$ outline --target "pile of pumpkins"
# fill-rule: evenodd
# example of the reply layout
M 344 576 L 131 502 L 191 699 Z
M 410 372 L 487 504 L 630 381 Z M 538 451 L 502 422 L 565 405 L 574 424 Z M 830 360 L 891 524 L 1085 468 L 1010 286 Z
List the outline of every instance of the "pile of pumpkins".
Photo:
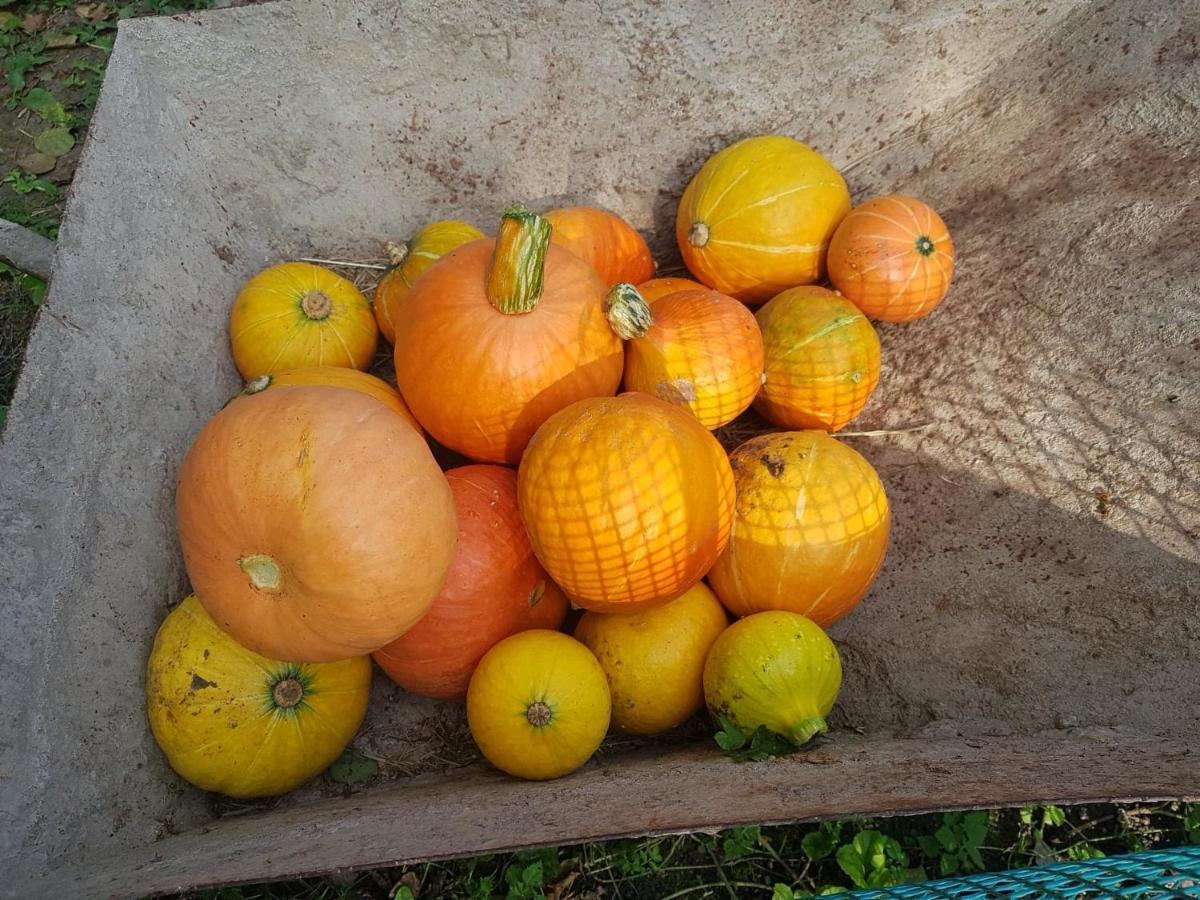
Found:
M 364 718 L 373 661 L 411 693 L 465 703 L 470 733 L 488 761 L 519 778 L 553 779 L 585 763 L 610 729 L 650 735 L 680 726 L 706 702 L 713 716 L 749 733 L 762 726 L 801 745 L 823 730 L 842 681 L 839 655 L 822 629 L 847 614 L 867 591 L 884 561 L 891 515 L 883 486 L 866 458 L 831 436 L 862 411 L 880 375 L 880 342 L 868 317 L 896 323 L 924 316 L 947 294 L 955 256 L 946 227 L 929 206 L 894 194 L 852 208 L 844 179 L 821 155 L 792 138 L 764 135 L 735 143 L 709 158 L 688 186 L 678 207 L 677 240 L 691 278 L 657 278 L 648 247 L 633 227 L 609 212 L 583 207 L 536 214 L 517 206 L 504 213 L 494 239 L 462 221 L 437 221 L 388 251 L 391 262 L 370 303 L 349 280 L 304 261 L 276 265 L 251 278 L 234 302 L 229 326 L 234 360 L 249 384 L 203 427 L 181 466 L 177 497 L 179 538 L 193 591 L 161 625 L 148 662 L 148 710 L 153 733 L 176 772 L 200 787 L 242 798 L 280 794 L 321 772 L 342 753 Z M 780 430 L 751 438 L 728 455 L 711 432 L 753 407 Z M 396 387 L 364 371 L 375 359 L 379 331 L 394 347 Z M 434 459 L 430 439 L 473 462 L 443 471 Z

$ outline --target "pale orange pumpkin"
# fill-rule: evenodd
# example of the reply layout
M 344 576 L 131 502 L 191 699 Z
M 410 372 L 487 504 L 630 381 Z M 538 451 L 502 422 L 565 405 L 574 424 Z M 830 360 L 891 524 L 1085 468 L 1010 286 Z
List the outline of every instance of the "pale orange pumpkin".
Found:
M 260 376 L 247 383 L 240 395 L 245 396 L 256 394 L 270 387 L 283 386 L 301 386 L 322 385 L 348 388 L 375 398 L 400 415 L 422 434 L 422 429 L 396 389 L 378 377 L 351 368 L 328 366 L 319 366 Z
M 609 320 L 617 333 L 627 341 L 624 380 L 626 390 L 644 392 L 691 411 L 706 428 L 712 429 L 729 422 L 749 407 L 761 385 L 763 373 L 763 340 L 753 313 L 737 300 L 706 288 L 679 291 L 660 298 L 651 308 L 638 291 L 629 284 L 619 284 L 611 290 L 607 302 Z
M 551 417 L 531 440 L 518 472 L 520 511 L 534 550 L 549 574 L 578 606 L 602 612 L 628 612 L 674 599 L 701 579 L 726 544 L 733 502 L 733 482 L 728 460 L 717 440 L 687 411 L 645 394 L 629 393 L 616 397 L 581 400 Z
M 872 199 L 853 209 L 836 230 L 830 245 L 827 264 L 830 282 L 870 318 L 888 322 L 907 322 L 927 315 L 941 302 L 949 289 L 954 267 L 954 249 L 948 229 L 936 212 L 919 200 L 899 193 Z
M 374 659 L 388 676 L 407 690 L 438 699 L 462 700 L 476 665 L 486 652 L 509 635 L 530 628 L 559 628 L 567 612 L 567 601 L 535 558 L 518 511 L 516 472 L 495 465 L 470 465 L 450 470 L 445 474 L 454 498 L 458 524 L 458 543 L 454 560 L 439 592 L 428 612 L 412 629 L 374 654 Z
M 604 210 L 590 207 L 574 207 L 551 210 L 543 215 L 552 227 L 551 242 L 571 252 L 590 264 L 608 287 L 619 282 L 641 283 L 654 275 L 654 264 L 649 249 L 641 235 L 619 216 Z
M 450 488 L 419 433 L 384 404 L 355 390 L 328 386 L 277 387 L 227 405 L 200 432 L 181 466 L 176 502 L 179 535 L 188 575 L 199 599 L 219 626 L 253 652 L 289 662 L 324 662 L 370 653 L 400 636 L 418 621 L 433 601 L 454 555 L 457 531 Z
M 647 302 L 652 305 L 660 298 L 679 291 L 705 289 L 705 285 L 691 279 L 671 276 L 654 278 L 636 285 L 639 292 Z
M 552 414 L 581 398 L 615 394 L 624 364 L 621 341 L 610 329 L 604 313 L 605 286 L 590 266 L 560 247 L 548 246 L 550 226 L 544 219 L 516 207 L 505 213 L 497 239 L 468 243 L 440 259 L 418 280 L 405 304 L 405 314 L 396 321 L 395 364 L 398 387 L 418 420 L 439 442 L 475 460 L 515 464 L 535 431 Z

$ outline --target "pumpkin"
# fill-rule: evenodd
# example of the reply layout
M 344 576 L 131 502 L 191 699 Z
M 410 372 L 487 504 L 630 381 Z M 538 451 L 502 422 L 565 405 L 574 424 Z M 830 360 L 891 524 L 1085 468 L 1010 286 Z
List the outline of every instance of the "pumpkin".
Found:
M 731 421 L 749 407 L 761 385 L 763 373 L 763 341 L 754 315 L 740 302 L 707 288 L 680 291 L 660 298 L 651 308 L 633 285 L 619 284 L 608 294 L 607 313 L 614 330 L 626 340 L 624 384 L 626 390 L 643 392 L 691 411 L 706 428 L 712 429 Z
M 300 368 L 328 365 L 365 370 L 373 359 L 377 342 L 377 328 L 370 304 L 352 282 L 322 267 L 304 262 L 289 262 L 270 267 L 248 280 L 233 303 L 229 326 L 233 359 L 245 380 Z
M 609 727 L 611 704 L 609 690 L 602 668 L 590 651 L 575 639 L 556 631 L 532 630 L 514 635 L 500 642 L 483 656 L 470 680 L 466 704 L 469 729 L 481 753 L 498 769 L 524 779 L 543 780 L 560 777 L 578 768 L 594 754 Z
M 881 568 L 888 544 L 890 512 L 886 493 L 872 465 L 856 451 L 819 430 L 761 435 L 742 444 L 731 455 L 737 498 L 732 534 L 724 552 L 709 573 L 709 581 L 719 597 L 736 616 L 777 608 L 801 613 L 824 627 L 841 618 L 864 596 Z
M 457 550 L 443 585 L 428 612 L 412 629 L 374 654 L 375 661 L 395 682 L 411 692 L 439 699 L 460 699 L 465 695 L 471 674 L 482 655 L 508 635 L 531 627 L 559 627 L 566 615 L 567 600 L 548 578 L 533 554 L 518 511 L 516 472 L 494 465 L 469 465 L 446 472 L 459 522 Z M 540 607 L 546 616 L 534 616 L 533 610 Z
M 401 416 L 421 433 L 421 428 L 397 390 L 382 379 L 354 369 L 332 366 L 318 366 L 270 375 L 259 376 L 246 384 L 240 396 L 254 395 L 273 386 L 323 385 L 348 388 L 379 400 Z
M 595 654 L 606 674 L 612 698 L 612 724 L 623 732 L 645 735 L 656 734 L 681 725 L 703 705 L 702 672 L 709 648 L 728 623 L 724 608 L 704 583 L 699 583 L 677 598 L 655 608 L 627 614 L 584 613 L 577 626 L 574 635 Z
M 641 235 L 619 216 L 603 210 L 587 206 L 551 210 L 543 215 L 552 227 L 551 242 L 567 250 L 587 262 L 597 273 L 607 287 L 619 282 L 639 283 L 653 277 L 654 264 L 648 247 Z
M 535 552 L 548 574 L 580 608 L 605 612 L 629 612 L 673 599 L 698 582 L 712 565 L 728 539 L 733 500 L 733 481 L 729 462 L 719 443 L 689 412 L 645 394 L 629 393 L 616 397 L 581 400 L 551 417 L 531 441 L 518 472 L 518 492 L 521 514 Z
M 820 429 L 837 432 L 861 412 L 878 382 L 881 366 L 880 343 L 874 328 L 854 304 L 833 292 L 811 285 L 784 291 L 756 312 L 764 344 L 764 380 L 753 406 L 778 427 L 793 429 Z
M 550 225 L 542 218 L 514 207 L 504 215 L 498 238 L 465 244 L 431 266 L 412 289 L 396 327 L 395 362 L 398 387 L 419 421 L 439 442 L 474 460 L 516 464 L 537 427 L 554 413 L 581 398 L 615 394 L 623 367 L 622 344 L 606 322 L 604 307 L 605 286 L 589 265 L 558 246 L 548 246 Z
M 388 242 L 385 249 L 389 262 L 389 267 L 375 289 L 374 312 L 379 329 L 389 343 L 394 343 L 393 318 L 398 314 L 414 283 L 440 257 L 462 245 L 483 238 L 483 232 L 468 223 L 456 220 L 441 220 L 424 226 L 405 242 L 398 244 Z
M 659 277 L 637 284 L 638 291 L 647 302 L 652 305 L 660 298 L 679 291 L 687 290 L 704 289 L 705 285 L 691 279 L 678 277 Z
M 171 612 L 159 628 L 147 664 L 147 711 L 152 733 L 174 771 L 197 787 L 239 798 L 276 796 L 301 785 L 336 761 L 361 724 L 367 707 L 371 673 L 370 660 L 364 656 L 322 664 L 296 664 L 263 657 L 245 648 L 219 628 L 193 594 Z
M 718 152 L 707 161 L 686 188 L 677 211 L 676 236 L 685 263 L 694 276 L 709 287 L 756 306 L 787 288 L 820 280 L 826 250 L 835 229 L 850 209 L 850 197 L 843 177 L 823 156 L 800 142 L 785 136 L 761 136 L 744 139 Z
M 204 426 L 181 465 L 176 501 L 179 535 L 188 576 L 202 603 L 219 625 L 248 648 L 265 656 L 299 662 L 323 662 L 372 653 L 404 633 L 424 614 L 436 596 L 454 554 L 457 530 L 450 488 L 420 434 L 385 405 L 359 391 L 329 386 L 276 387 L 229 404 Z
M 838 650 L 826 634 L 810 620 L 794 612 L 774 611 L 758 613 L 734 623 L 716 639 L 706 660 L 703 677 L 705 699 L 710 712 L 719 723 L 730 723 L 748 734 L 762 727 L 788 738 L 795 746 L 801 746 L 828 728 L 825 719 L 835 703 L 841 685 L 842 671 Z
M 927 205 L 912 197 L 893 194 L 870 200 L 852 210 L 835 232 L 829 248 L 828 263 L 829 277 L 836 289 L 872 318 L 888 322 L 906 322 L 928 315 L 942 300 L 948 291 L 954 268 L 954 250 L 950 235 L 942 219 Z

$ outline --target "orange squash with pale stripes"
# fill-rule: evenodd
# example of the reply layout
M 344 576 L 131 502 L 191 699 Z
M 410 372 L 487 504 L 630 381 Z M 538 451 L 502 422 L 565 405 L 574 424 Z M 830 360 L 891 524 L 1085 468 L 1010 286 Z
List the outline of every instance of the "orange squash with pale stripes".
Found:
M 684 290 L 690 290 L 705 289 L 705 285 L 691 279 L 679 277 L 661 277 L 648 280 L 636 285 L 639 292 L 646 301 L 652 305 L 659 299 L 673 293 Z
M 619 282 L 637 283 L 650 279 L 654 273 L 654 264 L 649 249 L 641 235 L 621 217 L 607 211 L 591 207 L 572 207 L 548 211 L 543 217 L 552 225 L 551 242 L 569 251 L 591 265 L 607 287 Z
M 355 369 L 331 366 L 315 366 L 271 375 L 263 375 L 249 381 L 238 396 L 250 396 L 261 392 L 270 387 L 322 385 L 352 389 L 378 400 L 400 415 L 420 433 L 424 432 L 396 389 L 380 378 Z

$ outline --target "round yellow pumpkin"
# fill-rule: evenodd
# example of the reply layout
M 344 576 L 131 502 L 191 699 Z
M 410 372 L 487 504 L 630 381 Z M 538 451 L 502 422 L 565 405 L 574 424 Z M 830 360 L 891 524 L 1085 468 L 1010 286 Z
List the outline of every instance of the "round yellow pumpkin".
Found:
M 352 282 L 322 267 L 305 262 L 289 262 L 270 267 L 248 280 L 234 301 L 229 326 L 232 353 L 238 369 L 246 380 L 289 370 L 327 365 L 366 370 L 374 357 L 377 341 L 377 327 L 371 305 Z
M 707 161 L 685 190 L 677 212 L 676 237 L 685 262 L 692 274 L 709 287 L 755 306 L 787 288 L 817 281 L 822 275 L 826 250 L 836 227 L 850 210 L 850 197 L 843 177 L 823 156 L 800 142 L 786 136 L 761 136 L 744 139 L 718 152 Z
M 703 704 L 702 677 L 705 659 L 710 647 L 729 622 L 724 609 L 710 589 L 701 582 L 677 598 L 661 606 L 639 612 L 624 614 L 585 613 L 576 628 L 574 635 L 594 653 L 604 670 L 611 690 L 613 726 L 628 733 L 652 735 L 681 725 Z
M 519 633 L 499 642 L 481 659 L 471 678 L 466 696 L 469 729 L 482 754 L 496 767 L 518 777 L 534 780 L 554 779 L 575 770 L 593 755 L 608 729 L 611 711 L 610 690 L 600 663 L 582 643 L 557 631 L 533 630 Z
M 336 761 L 360 725 L 366 711 L 371 675 L 370 658 L 358 657 L 326 664 L 297 664 L 269 659 L 246 649 L 219 628 L 194 595 L 189 597 L 166 617 L 156 636 L 147 665 L 147 711 L 152 732 L 173 770 L 197 787 L 239 798 L 276 796 L 301 785 Z

